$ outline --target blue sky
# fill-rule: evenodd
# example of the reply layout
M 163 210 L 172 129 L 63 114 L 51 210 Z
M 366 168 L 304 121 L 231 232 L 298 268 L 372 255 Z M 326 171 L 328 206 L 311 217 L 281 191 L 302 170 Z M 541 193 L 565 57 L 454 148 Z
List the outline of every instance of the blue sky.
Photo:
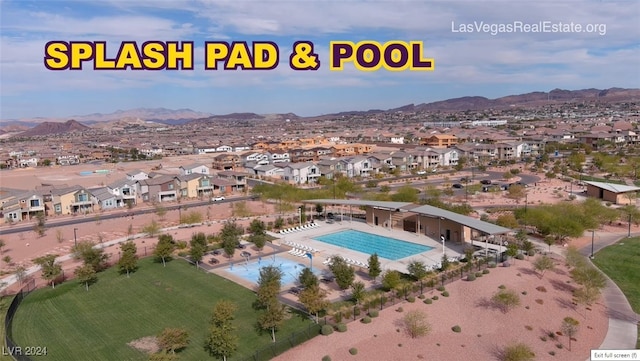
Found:
M 173 0 L 169 1 L 39 1 L 1 0 L 0 32 L 0 120 L 40 117 L 62 117 L 143 107 L 185 108 L 217 114 L 236 112 L 275 113 L 293 112 L 305 116 L 352 110 L 382 109 L 478 94 L 490 98 L 533 91 L 547 91 L 555 88 L 570 89 L 619 87 L 640 88 L 640 7 L 636 1 L 450 1 L 246 1 Z M 180 71 L 93 71 L 90 66 L 81 71 L 49 71 L 43 62 L 45 44 L 52 40 L 77 41 L 107 41 L 108 52 L 113 57 L 122 41 L 195 41 L 195 69 Z M 424 57 L 435 58 L 435 70 L 431 72 L 362 72 L 349 65 L 341 73 L 328 70 L 329 44 L 332 40 L 420 41 L 424 43 Z M 204 41 L 222 41 L 273 41 L 280 46 L 280 64 L 276 69 L 265 71 L 204 71 Z M 586 28 L 593 24 L 602 24 L 594 32 L 528 33 L 453 32 L 463 26 L 498 25 L 515 23 L 536 24 L 542 21 L 572 23 Z M 313 41 L 322 64 L 319 70 L 308 72 L 291 70 L 287 63 L 292 44 L 299 40 Z

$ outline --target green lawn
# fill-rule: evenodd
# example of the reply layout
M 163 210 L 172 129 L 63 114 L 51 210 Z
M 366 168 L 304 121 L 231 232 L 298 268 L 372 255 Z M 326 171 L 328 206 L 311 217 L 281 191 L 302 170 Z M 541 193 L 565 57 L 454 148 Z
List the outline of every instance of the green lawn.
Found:
M 596 253 L 595 258 L 593 262 L 617 284 L 624 293 L 636 313 L 640 313 L 640 237 L 634 237 L 636 238 L 624 239 L 617 243 L 607 247 Z
M 25 299 L 16 314 L 13 323 L 14 342 L 22 346 L 47 346 L 49 355 L 40 359 L 45 360 L 146 360 L 148 356 L 128 346 L 127 342 L 147 336 L 154 336 L 166 327 L 183 327 L 189 331 L 191 344 L 180 353 L 180 360 L 204 360 L 213 358 L 204 351 L 203 345 L 213 304 L 220 299 L 227 299 L 236 303 L 239 308 L 234 321 L 240 339 L 238 350 L 231 361 L 246 357 L 270 343 L 270 335 L 266 333 L 259 334 L 255 329 L 257 312 L 250 307 L 255 297 L 253 292 L 221 277 L 196 270 L 194 266 L 179 260 L 170 261 L 165 268 L 149 259 L 142 259 L 140 263 L 140 269 L 129 278 L 118 274 L 115 267 L 99 274 L 99 281 L 91 287 L 88 292 L 73 279 L 53 289 L 47 288 L 35 291 Z M 276 336 L 284 337 L 292 332 L 307 328 L 310 321 L 294 314 L 283 326 Z

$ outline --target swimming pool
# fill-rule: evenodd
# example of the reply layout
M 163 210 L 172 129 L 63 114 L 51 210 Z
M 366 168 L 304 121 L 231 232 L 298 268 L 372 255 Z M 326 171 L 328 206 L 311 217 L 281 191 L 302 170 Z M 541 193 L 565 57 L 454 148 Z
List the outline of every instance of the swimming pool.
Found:
M 315 237 L 313 239 L 337 246 L 346 248 L 371 255 L 375 253 L 380 257 L 391 260 L 397 260 L 417 254 L 428 251 L 435 247 L 428 246 L 404 241 L 392 238 L 354 230 L 347 230 Z
M 223 270 L 227 272 L 251 282 L 257 284 L 260 277 L 260 269 L 264 267 L 273 265 L 281 269 L 283 273 L 281 281 L 282 286 L 290 285 L 296 282 L 299 274 L 305 267 L 309 267 L 310 263 L 308 258 L 301 259 L 301 261 L 294 261 L 275 255 L 277 256 L 267 256 L 263 257 L 259 260 L 255 260 L 248 263 L 244 262 L 236 263 L 229 267 Z M 313 271 L 316 276 L 320 274 L 319 270 L 314 267 Z M 319 262 L 320 261 L 314 259 L 314 263 Z

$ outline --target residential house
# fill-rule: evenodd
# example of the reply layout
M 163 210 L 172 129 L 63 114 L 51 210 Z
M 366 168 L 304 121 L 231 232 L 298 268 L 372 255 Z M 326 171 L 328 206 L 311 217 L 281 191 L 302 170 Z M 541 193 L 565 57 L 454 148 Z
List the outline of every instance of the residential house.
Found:
M 139 192 L 139 185 L 136 181 L 125 178 L 120 180 L 115 181 L 107 185 L 109 192 L 116 196 L 116 201 L 119 203 L 115 206 L 120 207 L 125 206 L 129 204 L 133 205 L 137 204 L 137 200 Z
M 367 157 L 371 164 L 372 174 L 377 174 L 382 172 L 386 172 L 394 167 L 392 162 L 392 158 L 389 154 L 379 153 L 375 153 L 367 156 Z
M 122 201 L 121 197 L 117 196 L 112 193 L 108 187 L 99 187 L 101 188 L 87 189 L 92 195 L 96 202 L 97 208 L 100 210 L 107 210 L 122 207 L 124 203 Z
M 412 156 L 408 153 L 403 151 L 395 151 L 391 153 L 392 164 L 394 169 L 397 168 L 402 172 L 404 172 L 408 170 L 413 162 Z
M 320 175 L 320 171 L 318 167 L 314 164 L 310 162 L 306 162 L 304 163 L 294 163 L 288 164 L 284 167 L 284 171 L 283 178 L 287 182 L 295 184 L 307 184 L 316 183 Z
M 81 213 L 85 213 L 93 211 L 95 200 L 94 196 L 88 191 L 81 186 L 77 185 L 66 188 L 51 189 L 51 200 L 53 207 L 53 213 L 58 215 L 62 214 L 65 215 Z
M 351 156 L 355 156 L 356 154 L 356 147 L 352 144 L 336 144 L 331 147 L 332 154 L 333 154 L 338 157 Z
M 343 165 L 341 172 L 349 178 L 356 177 L 367 177 L 371 176 L 373 169 L 371 163 L 367 157 L 362 156 L 354 157 L 339 159 L 339 163 Z
M 29 158 L 20 158 L 18 162 L 20 167 L 37 167 L 38 165 L 39 158 L 33 157 Z
M 258 165 L 253 168 L 255 174 L 261 178 L 273 178 L 280 179 L 284 173 L 284 171 L 281 167 L 277 167 L 271 164 L 265 165 Z
M 35 192 L 24 192 L 24 193 L 12 195 L 3 201 L 2 206 L 2 214 L 4 219 L 10 222 L 26 220 L 30 220 L 31 219 L 41 212 L 45 212 L 45 203 L 42 195 Z
M 321 176 L 327 179 L 333 179 L 336 173 L 342 173 L 342 168 L 344 164 L 339 161 L 341 160 L 334 158 L 328 159 L 320 159 L 316 164 L 320 172 Z
M 180 198 L 194 198 L 207 197 L 213 195 L 214 186 L 211 181 L 213 177 L 209 175 L 205 174 L 192 173 L 190 174 L 177 176 L 176 178 L 179 183 L 180 192 L 179 195 Z
M 62 156 L 58 156 L 56 162 L 60 165 L 73 165 L 78 164 L 80 163 L 79 158 L 77 155 L 60 155 Z
M 262 165 L 269 164 L 269 155 L 266 153 L 259 152 L 255 152 L 251 151 L 252 152 L 246 152 L 242 154 L 240 154 L 241 161 L 245 166 L 246 168 L 247 163 L 252 163 L 256 165 Z
M 272 164 L 285 162 L 289 162 L 292 160 L 288 151 L 275 149 L 266 153 L 268 157 L 269 162 Z
M 218 152 L 233 152 L 234 150 L 233 146 L 225 145 L 220 145 L 216 147 L 215 151 Z
M 498 151 L 495 144 L 475 143 L 462 143 L 464 144 L 459 144 L 454 147 L 459 153 L 459 156 L 467 159 L 471 161 L 476 162 L 484 163 L 489 162 L 493 160 L 497 160 L 498 156 Z
M 207 166 L 200 163 L 195 163 L 184 166 L 180 166 L 179 168 L 181 175 L 198 174 L 204 174 L 208 175 L 210 174 L 210 170 Z
M 133 181 L 138 181 L 148 179 L 149 177 L 148 173 L 144 172 L 140 170 L 136 169 L 128 172 L 126 174 L 127 179 Z
M 156 202 L 175 201 L 178 197 L 178 191 L 180 184 L 174 175 L 160 175 L 155 177 L 139 181 L 138 183 L 142 200 L 148 202 Z
M 218 178 L 226 180 L 232 183 L 232 191 L 236 191 L 241 192 L 245 191 L 247 188 L 247 182 L 246 177 L 247 179 L 248 174 L 244 172 L 232 171 L 222 171 L 217 174 Z
M 213 157 L 212 168 L 220 170 L 233 170 L 240 166 L 240 156 L 236 154 L 230 153 L 222 153 L 224 154 L 219 154 Z
M 458 143 L 458 139 L 456 136 L 447 134 L 436 134 L 426 138 L 422 139 L 421 144 L 429 147 L 438 148 L 446 148 L 454 146 Z

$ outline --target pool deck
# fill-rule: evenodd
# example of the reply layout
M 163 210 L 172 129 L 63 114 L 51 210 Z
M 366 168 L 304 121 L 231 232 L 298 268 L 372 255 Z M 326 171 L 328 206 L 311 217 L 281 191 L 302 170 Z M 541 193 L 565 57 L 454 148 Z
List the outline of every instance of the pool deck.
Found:
M 392 230 L 377 226 L 370 225 L 359 219 L 348 220 L 346 217 L 341 223 L 338 219 L 333 223 L 328 223 L 324 221 L 318 221 L 319 227 L 308 229 L 286 234 L 267 232 L 271 235 L 278 238 L 273 243 L 284 248 L 290 249 L 286 242 L 292 242 L 313 248 L 318 251 L 313 254 L 313 266 L 327 268 L 322 263 L 326 258 L 336 255 L 362 262 L 366 264 L 370 255 L 343 247 L 336 246 L 313 239 L 314 237 L 351 229 L 393 238 L 404 241 L 433 247 L 433 249 L 394 261 L 380 257 L 381 269 L 386 270 L 396 270 L 406 273 L 408 264 L 414 260 L 422 261 L 428 266 L 434 266 L 440 263 L 442 256 L 442 245 L 439 241 L 426 236 L 396 229 Z M 457 257 L 463 254 L 462 248 L 463 244 L 445 243 L 447 257 Z M 279 255 L 292 259 L 300 260 L 299 257 L 292 256 L 285 252 Z

